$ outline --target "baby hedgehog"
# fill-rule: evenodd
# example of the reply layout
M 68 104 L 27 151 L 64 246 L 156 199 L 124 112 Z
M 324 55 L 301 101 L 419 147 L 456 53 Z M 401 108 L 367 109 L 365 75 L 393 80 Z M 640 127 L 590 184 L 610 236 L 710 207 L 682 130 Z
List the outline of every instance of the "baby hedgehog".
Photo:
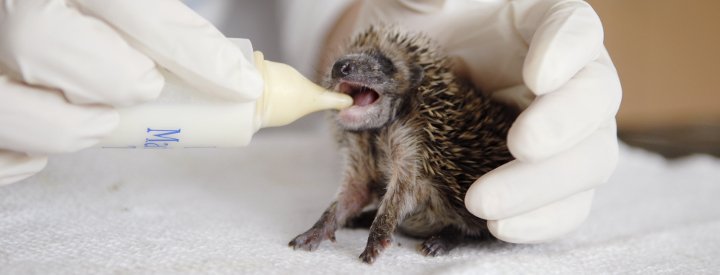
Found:
M 486 222 L 466 211 L 463 199 L 470 185 L 483 174 L 513 159 L 506 146 L 507 132 L 515 117 L 515 112 L 498 103 L 494 103 L 468 83 L 459 79 L 451 70 L 449 59 L 442 55 L 433 42 L 424 36 L 406 34 L 394 28 L 371 27 L 366 31 L 356 36 L 344 53 L 334 64 L 324 82 L 327 88 L 351 95 L 355 101 L 353 107 L 332 114 L 338 127 L 337 138 L 346 161 L 344 178 L 336 199 L 308 231 L 298 236 L 289 243 L 290 247 L 313 251 L 325 238 L 335 242 L 335 232 L 339 226 L 357 227 L 369 226 L 370 232 L 366 247 L 360 256 L 364 262 L 372 263 L 383 249 L 389 246 L 396 228 L 408 235 L 425 239 L 420 248 L 423 255 L 443 255 L 469 237 L 488 236 Z M 369 204 L 377 205 L 376 210 L 360 213 Z

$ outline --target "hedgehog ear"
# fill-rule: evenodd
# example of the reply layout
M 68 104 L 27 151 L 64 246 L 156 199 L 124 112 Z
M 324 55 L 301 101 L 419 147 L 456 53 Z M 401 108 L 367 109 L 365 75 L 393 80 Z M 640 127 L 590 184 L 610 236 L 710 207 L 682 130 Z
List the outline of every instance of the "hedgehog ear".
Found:
M 409 71 L 410 79 L 409 78 L 412 87 L 416 87 L 420 85 L 424 77 L 424 71 L 422 67 L 418 65 L 417 65 L 410 67 Z

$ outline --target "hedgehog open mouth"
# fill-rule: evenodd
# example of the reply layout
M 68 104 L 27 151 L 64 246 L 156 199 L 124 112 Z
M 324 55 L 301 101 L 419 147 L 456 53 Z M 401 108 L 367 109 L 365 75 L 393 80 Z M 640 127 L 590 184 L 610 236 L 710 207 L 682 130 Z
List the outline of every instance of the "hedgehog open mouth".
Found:
M 339 92 L 349 95 L 353 98 L 353 106 L 357 106 L 362 107 L 371 105 L 379 99 L 380 95 L 374 90 L 366 86 L 351 83 L 343 82 L 338 87 Z

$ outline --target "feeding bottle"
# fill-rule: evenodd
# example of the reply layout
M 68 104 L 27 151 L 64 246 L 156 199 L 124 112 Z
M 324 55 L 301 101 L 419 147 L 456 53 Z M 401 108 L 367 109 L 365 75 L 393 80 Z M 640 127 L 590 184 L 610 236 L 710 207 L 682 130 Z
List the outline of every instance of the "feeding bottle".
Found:
M 261 128 L 286 125 L 303 116 L 316 111 L 328 109 L 342 109 L 352 105 L 352 98 L 347 95 L 329 91 L 311 82 L 290 66 L 265 60 L 261 52 L 254 52 L 248 39 L 232 39 L 248 60 L 252 60 L 263 78 L 264 86 L 263 94 L 257 101 L 247 102 L 233 102 L 196 90 L 169 73 L 165 74 L 166 83 L 159 98 L 152 102 L 132 107 L 118 108 L 119 124 L 115 131 L 99 143 L 97 147 L 106 148 L 145 149 L 242 147 L 249 143 L 253 135 Z

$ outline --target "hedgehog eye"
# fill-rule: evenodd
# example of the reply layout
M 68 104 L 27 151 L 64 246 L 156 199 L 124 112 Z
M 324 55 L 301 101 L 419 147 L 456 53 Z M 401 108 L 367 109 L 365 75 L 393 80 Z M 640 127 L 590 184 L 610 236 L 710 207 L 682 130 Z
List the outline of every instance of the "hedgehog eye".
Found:
M 381 68 L 382 73 L 387 76 L 391 76 L 396 72 L 396 68 L 392 61 L 383 54 L 379 52 L 374 52 L 370 55 L 375 58 L 378 63 L 380 69 Z
M 417 65 L 415 65 L 409 68 L 409 70 L 410 78 L 409 76 L 409 81 L 411 84 L 412 88 L 416 87 L 420 85 L 424 77 L 424 71 L 421 66 Z

